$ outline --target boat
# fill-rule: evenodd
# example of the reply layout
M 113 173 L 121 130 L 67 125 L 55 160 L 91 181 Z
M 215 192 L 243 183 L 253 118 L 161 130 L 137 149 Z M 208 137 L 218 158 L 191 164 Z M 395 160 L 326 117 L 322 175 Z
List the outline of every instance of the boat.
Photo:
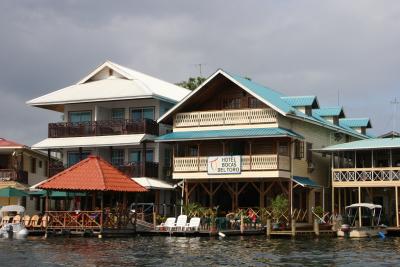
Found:
M 0 238 L 17 239 L 25 239 L 28 235 L 28 231 L 25 226 L 23 222 L 18 222 L 14 223 L 9 221 L 12 221 L 14 216 L 19 215 L 23 217 L 25 210 L 26 209 L 22 206 L 16 205 L 7 205 L 9 206 L 4 206 L 0 209 L 0 213 L 2 217 L 2 222 L 4 218 L 8 218 L 8 222 L 5 222 L 0 229 Z
M 345 214 L 343 217 L 346 223 L 342 224 L 336 234 L 340 237 L 361 238 L 370 237 L 384 237 L 387 233 L 386 226 L 380 224 L 380 220 L 382 211 L 382 206 L 370 203 L 355 203 L 345 208 Z

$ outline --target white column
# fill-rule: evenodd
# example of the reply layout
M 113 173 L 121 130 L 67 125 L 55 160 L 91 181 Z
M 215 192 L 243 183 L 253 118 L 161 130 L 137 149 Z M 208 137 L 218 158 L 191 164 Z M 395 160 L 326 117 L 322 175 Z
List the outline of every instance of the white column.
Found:
M 360 206 L 359 209 L 359 227 L 362 227 L 362 213 L 361 215 L 362 210 Z M 358 202 L 361 203 L 361 187 L 358 187 Z
M 398 204 L 399 206 L 398 199 L 398 188 L 396 185 L 395 190 L 395 202 L 396 208 L 395 206 L 396 218 L 396 226 L 399 227 L 399 208 Z

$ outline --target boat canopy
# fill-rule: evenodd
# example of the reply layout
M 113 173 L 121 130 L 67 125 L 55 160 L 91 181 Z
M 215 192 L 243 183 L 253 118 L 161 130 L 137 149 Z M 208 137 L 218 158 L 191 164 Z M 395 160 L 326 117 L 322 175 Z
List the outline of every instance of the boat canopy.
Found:
M 356 203 L 346 207 L 346 209 L 349 208 L 353 208 L 364 207 L 370 209 L 377 209 L 377 208 L 381 209 L 383 207 L 380 205 L 378 205 L 370 203 Z
M 23 213 L 25 212 L 25 208 L 23 206 L 17 205 L 9 205 L 7 206 L 3 206 L 0 210 L 1 213 L 6 212 L 12 212 Z

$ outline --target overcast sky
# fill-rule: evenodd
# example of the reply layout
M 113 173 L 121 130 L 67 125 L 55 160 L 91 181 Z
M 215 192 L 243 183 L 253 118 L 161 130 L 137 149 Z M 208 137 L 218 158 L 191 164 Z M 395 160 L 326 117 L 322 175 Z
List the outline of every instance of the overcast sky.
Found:
M 393 106 L 389 104 L 396 97 L 400 100 L 400 1 L 349 1 L 187 1 L 38 1 L 8 1 L 2 0 L 0 7 L 0 136 L 31 145 L 47 136 L 47 123 L 60 121 L 60 113 L 27 106 L 25 102 L 30 99 L 75 83 L 104 61 L 109 60 L 171 82 L 177 82 L 199 74 L 198 63 L 203 64 L 203 75 L 208 76 L 218 68 L 250 77 L 254 80 L 289 95 L 317 94 L 320 105 L 331 106 L 337 104 L 339 91 L 339 103 L 344 106 L 347 117 L 371 117 L 374 129 L 370 132 L 378 134 L 392 130 Z M 400 105 L 396 116 L 399 121 Z M 395 128 L 400 129 L 400 120 Z

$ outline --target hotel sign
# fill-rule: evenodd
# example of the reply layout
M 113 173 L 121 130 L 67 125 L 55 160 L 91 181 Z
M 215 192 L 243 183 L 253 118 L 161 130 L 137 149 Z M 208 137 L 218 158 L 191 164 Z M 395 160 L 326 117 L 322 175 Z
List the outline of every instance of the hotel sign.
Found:
M 208 157 L 207 162 L 207 168 L 208 174 L 240 174 L 241 172 L 241 156 L 218 156 L 214 157 Z

